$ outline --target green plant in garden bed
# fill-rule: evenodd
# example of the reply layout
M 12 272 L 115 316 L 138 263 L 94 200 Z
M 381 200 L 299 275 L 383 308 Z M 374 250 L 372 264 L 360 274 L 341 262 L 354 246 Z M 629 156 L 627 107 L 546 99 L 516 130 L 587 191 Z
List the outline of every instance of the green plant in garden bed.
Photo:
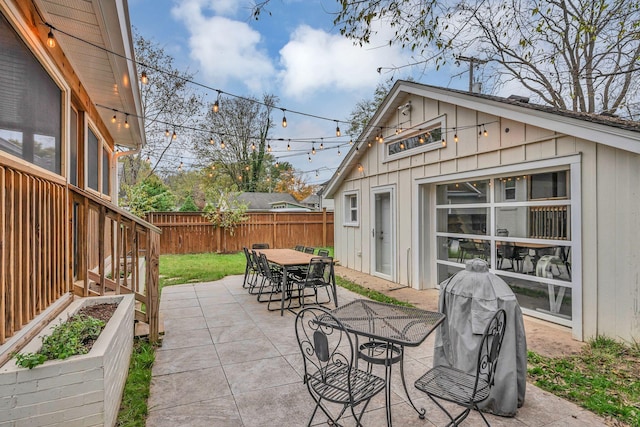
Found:
M 599 415 L 627 423 L 635 427 L 640 427 L 640 372 L 640 344 L 628 345 L 603 336 L 590 341 L 580 354 L 557 358 L 547 358 L 529 351 L 529 380 L 541 388 L 575 403 Z
M 104 321 L 88 316 L 80 314 L 70 317 L 67 321 L 56 326 L 50 335 L 44 337 L 42 341 L 42 347 L 39 352 L 34 353 L 16 354 L 15 356 L 17 365 L 31 369 L 49 360 L 64 359 L 74 355 L 85 354 L 89 351 L 91 344 L 97 339 L 105 325 Z

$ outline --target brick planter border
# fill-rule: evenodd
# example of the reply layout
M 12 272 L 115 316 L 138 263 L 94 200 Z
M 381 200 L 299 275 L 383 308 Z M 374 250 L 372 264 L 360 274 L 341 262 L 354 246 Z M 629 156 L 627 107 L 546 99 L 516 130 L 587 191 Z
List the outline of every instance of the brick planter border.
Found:
M 107 303 L 118 303 L 118 307 L 88 354 L 75 356 L 62 360 L 49 361 L 30 370 L 16 366 L 13 359 L 0 368 L 0 425 L 26 425 L 40 427 L 59 425 L 104 426 L 112 427 L 116 422 L 122 394 L 127 376 L 130 358 L 133 346 L 134 316 L 134 295 L 120 295 L 77 299 L 20 352 L 37 352 L 41 346 L 41 337 L 47 335 L 54 327 L 85 306 Z

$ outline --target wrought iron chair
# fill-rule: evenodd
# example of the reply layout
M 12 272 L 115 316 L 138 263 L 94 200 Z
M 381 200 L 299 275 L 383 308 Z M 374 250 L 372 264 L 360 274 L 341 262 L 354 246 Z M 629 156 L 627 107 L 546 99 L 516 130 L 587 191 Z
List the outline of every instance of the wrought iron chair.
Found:
M 317 255 L 321 257 L 328 257 L 329 255 L 329 250 L 325 249 L 319 249 Z
M 269 247 L 270 247 L 268 243 L 255 243 L 252 245 L 252 249 L 269 249 Z
M 341 323 L 324 308 L 317 307 L 301 309 L 296 318 L 296 335 L 303 358 L 304 368 L 303 380 L 316 405 L 307 425 L 310 426 L 319 408 L 329 419 L 330 425 L 341 425 L 337 422 L 349 408 L 358 426 L 362 426 L 361 419 L 371 399 L 385 388 L 385 380 L 371 373 L 357 369 L 356 361 L 357 355 L 351 338 Z M 329 402 L 343 406 L 335 417 L 326 405 Z M 362 408 L 357 415 L 356 407 L 362 404 Z
M 243 284 L 243 288 L 247 288 L 252 289 L 255 281 L 258 279 L 258 267 L 253 258 L 248 248 L 247 247 L 243 247 L 244 252 L 246 260 L 246 264 L 244 277 Z
M 313 257 L 310 261 L 306 269 L 306 273 L 303 277 L 297 274 L 292 274 L 288 276 L 288 280 L 297 287 L 300 307 L 305 307 L 305 297 L 315 297 L 314 305 L 326 304 L 330 302 L 333 297 L 336 308 L 338 306 L 336 285 L 333 261 L 332 257 Z M 319 289 L 325 288 L 328 297 L 326 301 L 319 299 Z M 309 289 L 313 290 L 310 294 L 305 291 Z
M 301 252 L 305 251 L 304 250 L 304 246 L 302 245 L 296 245 L 294 248 L 294 250 Z
M 478 410 L 487 426 L 491 426 L 484 415 L 479 409 L 477 405 L 488 397 L 493 384 L 499 356 L 506 325 L 506 310 L 500 309 L 494 315 L 486 326 L 478 351 L 476 372 L 472 374 L 462 371 L 454 367 L 444 366 L 437 366 L 429 370 L 415 382 L 415 387 L 424 392 L 447 414 L 451 421 L 447 426 L 457 426 L 467 417 L 472 409 Z M 465 411 L 454 417 L 435 399 L 440 399 L 452 402 L 465 407 Z
M 313 247 L 304 247 L 304 253 L 310 254 L 314 254 L 315 250 L 315 248 Z

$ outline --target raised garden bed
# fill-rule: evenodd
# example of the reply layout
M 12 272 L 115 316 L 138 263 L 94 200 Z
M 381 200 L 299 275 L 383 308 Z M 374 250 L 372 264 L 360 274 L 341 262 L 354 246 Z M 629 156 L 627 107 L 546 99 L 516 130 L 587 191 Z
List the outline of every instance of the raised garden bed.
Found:
M 40 333 L 38 337 L 22 349 L 21 353 L 36 352 L 41 346 L 41 337 L 50 333 L 54 326 L 65 321 L 70 316 L 87 306 L 109 303 L 118 303 L 117 308 L 87 354 L 74 356 L 63 360 L 52 360 L 31 369 L 17 367 L 13 359 L 0 368 L 0 426 L 4 423 L 35 426 L 49 426 L 67 424 L 90 426 L 115 426 L 121 397 L 128 371 L 129 362 L 133 345 L 134 303 L 133 295 L 114 296 L 83 298 L 75 301 Z

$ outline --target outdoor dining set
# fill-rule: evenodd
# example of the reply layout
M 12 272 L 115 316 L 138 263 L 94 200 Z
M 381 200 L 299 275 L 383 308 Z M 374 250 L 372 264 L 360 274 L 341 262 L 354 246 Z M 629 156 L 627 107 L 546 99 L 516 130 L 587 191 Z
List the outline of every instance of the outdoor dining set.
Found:
M 467 332 L 454 330 L 460 326 L 459 316 L 452 314 L 456 324 L 447 324 L 446 302 L 441 298 L 440 311 L 431 311 L 407 306 L 384 303 L 366 299 L 357 299 L 340 306 L 337 297 L 333 258 L 324 253 L 305 252 L 303 247 L 292 249 L 270 249 L 264 245 L 256 245 L 252 249 L 244 248 L 247 262 L 243 286 L 270 310 L 284 314 L 285 310 L 296 313 L 295 330 L 304 365 L 303 380 L 316 405 L 307 425 L 311 425 L 319 409 L 328 419 L 330 425 L 339 425 L 338 420 L 352 416 L 356 425 L 362 425 L 361 420 L 372 398 L 384 391 L 387 426 L 392 426 L 392 399 L 391 382 L 392 366 L 399 365 L 404 395 L 420 419 L 426 419 L 426 409 L 417 407 L 408 391 L 404 363 L 405 347 L 418 347 L 436 330 L 436 343 L 445 339 L 446 354 L 457 350 L 459 343 L 454 335 L 461 337 Z M 466 418 L 472 410 L 478 410 L 485 423 L 490 424 L 480 410 L 482 402 L 487 401 L 494 388 L 499 356 L 507 326 L 508 310 L 495 306 L 482 317 L 482 330 L 476 331 L 465 345 L 466 349 L 474 349 L 473 354 L 454 355 L 466 363 L 459 364 L 445 358 L 418 378 L 413 379 L 415 388 L 426 394 L 450 419 L 450 425 L 456 425 Z M 450 405 L 443 405 L 442 401 L 453 402 L 465 408 L 459 415 L 452 415 Z M 500 408 L 481 408 L 500 415 Z M 517 388 L 509 385 L 506 392 L 511 393 Z M 333 302 L 335 309 L 326 308 Z M 524 391 L 515 390 L 521 394 L 524 400 Z

